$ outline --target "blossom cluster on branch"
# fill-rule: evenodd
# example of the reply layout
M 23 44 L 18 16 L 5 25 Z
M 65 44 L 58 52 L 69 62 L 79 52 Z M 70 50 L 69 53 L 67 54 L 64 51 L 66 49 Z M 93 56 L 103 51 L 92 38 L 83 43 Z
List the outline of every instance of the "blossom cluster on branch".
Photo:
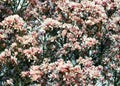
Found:
M 42 86 L 105 86 L 119 86 L 120 82 L 119 78 L 120 78 L 120 0 L 1 0 L 0 3 L 0 71 L 0 85 L 5 86 L 37 86 L 35 85 Z

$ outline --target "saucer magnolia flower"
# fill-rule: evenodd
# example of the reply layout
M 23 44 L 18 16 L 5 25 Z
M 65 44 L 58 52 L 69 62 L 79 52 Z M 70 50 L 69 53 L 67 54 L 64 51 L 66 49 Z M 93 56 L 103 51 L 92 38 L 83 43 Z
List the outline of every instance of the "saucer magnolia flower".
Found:
M 14 58 L 12 55 L 10 59 L 12 63 L 17 64 L 18 62 L 17 63 L 17 59 L 14 55 Z
M 43 74 L 40 70 L 40 67 L 38 66 L 31 66 L 30 71 L 30 76 L 32 80 L 32 81 L 36 81 L 41 78 Z
M 22 71 L 21 73 L 21 77 L 25 77 L 29 76 L 29 71 Z
M 7 38 L 7 35 L 2 31 L 0 31 L 0 40 L 4 40 L 3 39 Z
M 17 46 L 17 42 L 16 44 L 15 42 L 11 44 L 12 49 L 13 48 Z
M 64 37 L 65 37 L 67 33 L 67 30 L 63 30 L 61 34 L 63 38 Z
M 7 85 L 5 86 L 9 86 L 13 85 L 13 79 L 10 79 L 6 80 L 5 84 Z
M 69 0 L 60 0 L 57 2 L 55 3 L 59 6 L 57 7 L 63 11 L 68 11 L 68 6 Z
M 34 57 L 34 59 L 36 59 L 35 55 L 38 54 L 39 54 L 43 51 L 42 50 L 36 47 L 31 47 L 28 49 L 26 49 L 22 52 L 26 55 L 24 56 L 27 56 L 28 60 L 29 58 L 32 59 L 29 57 Z
M 53 29 L 53 27 L 60 27 L 61 25 L 62 24 L 58 21 L 51 18 L 47 18 L 47 20 L 46 18 L 41 26 L 44 30 L 50 30 L 50 28 Z
M 0 62 L 3 62 L 5 59 L 5 55 L 6 57 L 5 52 L 1 52 L 0 55 Z
M 84 36 L 83 38 L 83 42 L 82 45 L 86 47 L 91 47 L 98 43 L 98 42 L 99 41 L 94 38 Z
M 100 77 L 100 71 L 96 68 L 98 67 L 92 66 L 89 71 L 90 78 L 96 78 Z
M 81 4 L 76 2 L 69 2 L 69 4 L 68 4 L 70 8 L 76 9 L 81 7 Z

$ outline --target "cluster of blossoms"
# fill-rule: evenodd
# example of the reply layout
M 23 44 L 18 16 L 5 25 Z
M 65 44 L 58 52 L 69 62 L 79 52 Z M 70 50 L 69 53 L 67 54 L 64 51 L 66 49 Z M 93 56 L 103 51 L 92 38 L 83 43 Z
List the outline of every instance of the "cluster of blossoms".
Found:
M 35 30 L 31 31 L 29 31 L 31 26 L 25 25 L 27 26 L 23 26 L 26 24 L 24 20 L 18 15 L 11 15 L 7 17 L 2 21 L 0 23 L 0 28 L 1 26 L 0 32 L 1 30 L 0 37 L 0 71 L 0 85 L 6 85 L 4 86 L 11 85 L 9 86 L 14 85 L 18 83 L 20 74 L 22 70 L 27 70 L 25 69 L 29 67 L 27 66 L 33 64 L 36 59 L 39 58 L 42 52 L 42 49 L 40 47 L 40 43 L 39 45 L 37 38 L 38 40 L 38 34 Z M 6 76 L 6 74 L 10 75 L 11 76 Z M 28 31 L 30 32 L 27 32 Z M 22 68 L 19 68 L 20 67 Z
M 77 65 L 73 66 L 73 65 L 70 61 L 64 62 L 64 60 L 62 59 L 60 59 L 52 63 L 49 63 L 48 59 L 45 59 L 41 65 L 35 65 L 31 66 L 29 71 L 23 71 L 21 74 L 22 77 L 30 77 L 32 81 L 36 81 L 40 84 L 45 85 L 57 85 L 61 86 L 62 84 L 67 85 L 85 85 L 89 83 L 89 85 L 93 85 L 95 80 L 96 79 L 101 78 L 101 70 L 104 69 L 100 66 L 97 67 L 93 66 L 93 62 L 89 58 L 83 59 L 81 56 L 77 61 Z M 89 78 L 89 79 L 87 82 L 86 80 Z
M 26 49 L 22 52 L 26 55 L 24 56 L 27 56 L 28 59 L 31 59 L 31 57 L 35 57 L 33 58 L 36 59 L 35 54 L 37 53 L 41 53 L 43 51 L 39 48 L 31 47 L 28 49 Z
M 35 86 L 33 85 L 52 86 L 67 86 L 71 85 L 80 86 L 101 86 L 105 85 L 112 86 L 120 86 L 119 76 L 120 78 L 120 18 L 120 0 L 13 0 L 5 0 L 0 2 L 0 18 L 1 16 L 0 23 L 0 81 L 0 85 L 4 86 L 5 85 L 12 85 L 16 86 L 21 85 L 25 86 L 29 85 Z M 3 12 L 3 9 L 9 9 L 10 13 Z
M 5 28 L 15 29 L 18 30 L 22 30 L 24 23 L 23 19 L 18 15 L 11 15 L 7 17 L 4 19 L 5 20 L 1 22 L 1 25 Z
M 30 44 L 34 46 L 35 45 L 37 45 L 37 41 L 35 36 L 32 36 L 31 34 L 29 35 L 24 35 L 23 37 L 16 35 L 17 40 L 16 38 L 16 40 L 21 43 L 21 44 L 26 45 Z

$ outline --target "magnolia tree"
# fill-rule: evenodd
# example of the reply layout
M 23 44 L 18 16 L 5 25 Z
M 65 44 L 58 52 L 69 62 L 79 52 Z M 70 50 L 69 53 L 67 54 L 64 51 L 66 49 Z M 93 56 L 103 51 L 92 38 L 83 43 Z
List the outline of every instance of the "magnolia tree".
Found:
M 1 0 L 0 3 L 0 85 L 3 86 L 119 86 L 120 84 L 120 50 L 119 52 L 120 46 L 120 0 Z

